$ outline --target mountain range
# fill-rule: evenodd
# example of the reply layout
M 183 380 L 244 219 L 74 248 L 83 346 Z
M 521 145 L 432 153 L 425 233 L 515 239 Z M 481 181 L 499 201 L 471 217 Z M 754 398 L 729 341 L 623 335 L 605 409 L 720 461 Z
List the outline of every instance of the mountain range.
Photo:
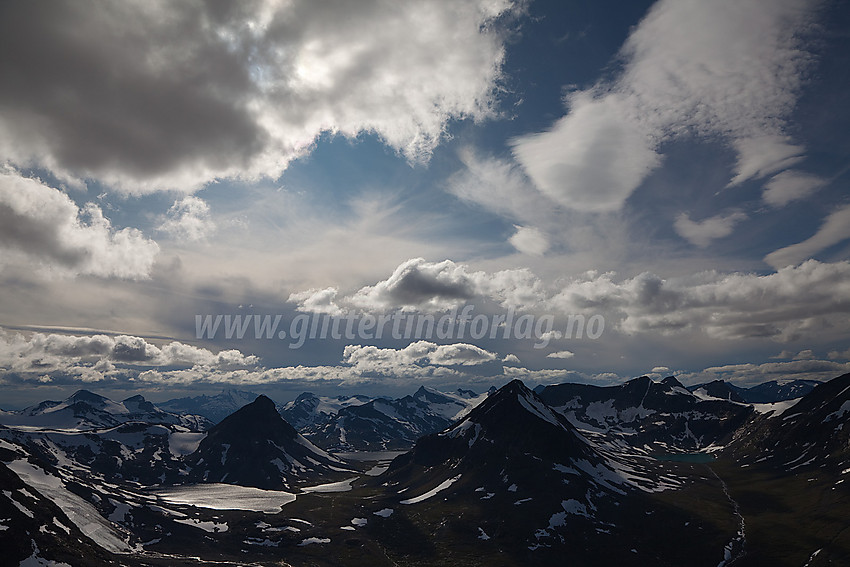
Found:
M 88 391 L 0 416 L 0 542 L 10 561 L 94 565 L 288 564 L 293 565 L 562 565 L 566 560 L 575 565 L 838 565 L 850 562 L 850 545 L 845 512 L 849 495 L 844 480 L 850 472 L 850 374 L 825 383 L 769 385 L 756 391 L 758 402 L 739 401 L 715 383 L 686 388 L 672 376 L 657 382 L 643 376 L 611 388 L 567 383 L 530 390 L 518 379 L 481 396 L 467 391 L 446 393 L 423 387 L 405 398 L 322 397 L 307 393 L 280 407 L 265 396 L 231 392 L 154 404 L 139 396 L 116 402 Z M 215 423 L 211 416 L 227 406 L 239 406 Z M 179 407 L 207 414 L 177 414 Z M 779 400 L 801 390 L 802 398 Z

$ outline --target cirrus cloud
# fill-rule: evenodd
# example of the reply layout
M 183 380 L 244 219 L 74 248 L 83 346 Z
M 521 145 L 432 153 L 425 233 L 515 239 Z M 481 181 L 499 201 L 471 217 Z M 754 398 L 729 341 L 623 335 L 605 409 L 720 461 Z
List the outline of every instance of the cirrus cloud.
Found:
M 803 71 L 813 58 L 800 39 L 814 21 L 816 1 L 725 0 L 719 3 L 665 0 L 657 2 L 628 38 L 620 53 L 625 65 L 614 81 L 599 83 L 589 89 L 567 95 L 568 112 L 547 131 L 517 138 L 513 143 L 514 156 L 542 192 L 566 207 L 593 212 L 618 210 L 662 159 L 659 149 L 664 142 L 691 135 L 725 138 L 738 155 L 731 185 L 774 173 L 803 159 L 804 149 L 785 134 L 785 123 L 793 109 L 803 81 Z

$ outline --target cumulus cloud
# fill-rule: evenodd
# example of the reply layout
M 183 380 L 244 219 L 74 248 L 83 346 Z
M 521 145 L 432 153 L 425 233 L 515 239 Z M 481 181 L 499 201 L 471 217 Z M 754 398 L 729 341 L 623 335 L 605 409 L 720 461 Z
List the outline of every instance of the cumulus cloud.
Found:
M 491 300 L 506 308 L 522 309 L 539 303 L 545 294 L 542 283 L 533 273 L 526 269 L 504 270 L 493 273 L 472 270 L 469 266 L 448 260 L 440 262 L 429 262 L 422 258 L 413 258 L 399 265 L 390 277 L 372 286 L 363 287 L 344 301 L 365 311 L 397 309 L 420 310 L 440 310 L 449 309 L 465 302 L 484 299 Z
M 546 131 L 514 140 L 514 156 L 542 192 L 565 206 L 584 211 L 617 211 L 662 159 L 659 149 L 663 142 L 687 135 L 725 138 L 739 154 L 731 185 L 774 173 L 801 160 L 804 150 L 784 133 L 786 120 L 793 108 L 802 84 L 803 71 L 813 58 L 802 46 L 801 33 L 812 23 L 814 2 L 746 0 L 725 0 L 719 3 L 665 0 L 658 1 L 628 38 L 620 53 L 625 67 L 616 79 L 567 96 L 568 113 Z
M 322 289 L 312 289 L 290 294 L 288 301 L 296 303 L 298 311 L 312 313 L 324 313 L 335 316 L 340 315 L 344 312 L 335 302 L 338 292 L 337 288 L 330 287 Z
M 713 240 L 727 236 L 732 233 L 735 224 L 748 218 L 745 213 L 738 211 L 723 215 L 718 215 L 699 221 L 692 221 L 687 213 L 682 213 L 675 219 L 674 228 L 678 234 L 696 246 L 704 248 L 710 245 Z
M 586 333 L 591 316 L 600 315 L 605 330 L 617 330 L 625 334 L 695 332 L 717 339 L 763 338 L 786 341 L 828 333 L 834 337 L 850 333 L 847 315 L 850 310 L 850 262 L 824 263 L 812 260 L 765 275 L 740 272 L 725 273 L 712 270 L 666 279 L 647 271 L 630 278 L 618 279 L 616 273 L 591 271 L 549 286 L 529 270 L 507 270 L 490 273 L 447 260 L 435 263 L 419 258 L 405 262 L 387 279 L 340 298 L 335 288 L 293 294 L 304 311 L 312 300 L 319 313 L 329 305 L 371 312 L 404 309 L 419 311 L 444 311 L 464 304 L 473 306 L 477 313 L 491 313 L 494 306 L 526 313 L 551 314 L 557 321 L 552 328 L 540 330 L 543 338 L 558 339 L 563 328 L 574 334 L 579 324 Z
M 278 176 L 292 159 L 306 153 L 323 131 L 352 137 L 371 132 L 412 161 L 425 160 L 442 138 L 449 120 L 487 118 L 492 112 L 504 57 L 502 21 L 516 9 L 508 0 L 460 2 L 440 0 L 412 3 L 388 3 L 378 0 L 334 4 L 333 9 L 309 0 L 282 2 L 259 0 L 235 3 L 108 2 L 53 2 L 48 11 L 35 2 L 7 6 L 1 25 L 0 73 L 5 78 L 0 100 L 0 157 L 20 165 L 37 165 L 69 178 L 94 178 L 133 193 L 169 189 L 190 191 L 215 178 Z
M 441 345 L 426 341 L 417 341 L 401 349 L 381 348 L 373 346 L 347 345 L 344 350 L 343 362 L 351 365 L 361 371 L 388 373 L 396 371 L 403 372 L 405 367 L 416 366 L 452 366 L 456 365 L 465 366 L 476 365 L 496 360 L 498 355 L 470 344 L 460 343 Z
M 150 369 L 139 374 L 139 380 L 157 383 L 201 383 L 205 382 L 249 385 L 272 384 L 287 382 L 332 382 L 350 385 L 391 380 L 395 382 L 414 380 L 465 380 L 471 377 L 466 371 L 487 363 L 499 362 L 496 354 L 470 344 L 460 343 L 441 345 L 425 341 L 418 341 L 400 349 L 358 345 L 346 345 L 340 365 L 296 366 L 257 369 L 213 370 L 194 368 L 174 370 Z
M 847 314 L 850 309 L 850 262 L 823 263 L 811 259 L 801 265 L 787 267 L 767 275 L 708 271 L 685 277 L 665 279 L 649 272 L 617 282 L 614 274 L 590 272 L 565 284 L 561 290 L 547 301 L 548 308 L 564 313 L 603 314 L 624 333 L 659 332 L 663 333 L 698 332 L 719 339 L 763 338 L 786 341 L 827 333 L 833 337 L 850 333 Z
M 174 202 L 159 227 L 161 231 L 165 232 L 178 239 L 192 241 L 198 241 L 204 239 L 214 232 L 216 227 L 214 222 L 211 218 L 209 205 L 201 198 L 194 196 L 187 196 Z
M 60 275 L 88 275 L 134 279 L 147 278 L 159 250 L 158 245 L 134 228 L 114 229 L 99 207 L 90 203 L 81 209 L 64 193 L 48 186 L 36 179 L 25 178 L 13 172 L 0 172 L 0 246 L 6 252 L 0 262 L 24 261 Z
M 796 170 L 786 170 L 774 176 L 765 186 L 762 197 L 767 204 L 773 207 L 782 207 L 793 201 L 808 197 L 826 184 L 827 180 L 815 175 Z
M 562 351 L 554 352 L 547 354 L 547 358 L 560 359 L 567 359 L 572 358 L 576 355 L 573 352 L 564 350 L 566 351 Z
M 781 268 L 799 263 L 832 246 L 850 238 L 850 204 L 833 212 L 828 216 L 818 231 L 812 236 L 804 241 L 776 250 L 765 257 L 764 261 L 775 268 Z
M 389 278 L 374 285 L 365 287 L 358 291 L 350 300 L 356 305 L 365 308 L 429 307 L 444 308 L 457 304 L 459 301 L 472 299 L 478 293 L 474 275 L 469 273 L 465 266 L 457 264 L 449 260 L 437 263 L 430 263 L 422 258 L 415 258 L 407 261 L 398 266 Z
M 521 364 L 521 362 L 519 358 L 514 354 L 510 353 L 503 358 L 502 361 L 505 364 L 517 365 Z
M 256 356 L 246 355 L 236 350 L 225 350 L 215 353 L 205 349 L 174 341 L 158 347 L 141 337 L 122 335 L 113 336 L 100 334 L 85 336 L 35 333 L 28 337 L 0 331 L 0 367 L 4 373 L 10 373 L 24 377 L 59 375 L 81 376 L 84 381 L 108 380 L 118 367 L 162 367 L 185 366 L 207 371 L 223 371 L 254 366 L 260 361 Z

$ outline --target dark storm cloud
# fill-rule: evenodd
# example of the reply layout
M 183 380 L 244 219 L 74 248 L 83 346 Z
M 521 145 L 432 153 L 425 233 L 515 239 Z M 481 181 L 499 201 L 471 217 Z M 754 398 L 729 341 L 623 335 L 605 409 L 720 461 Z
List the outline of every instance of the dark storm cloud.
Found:
M 342 2 L 331 5 L 323 2 L 108 2 L 104 0 L 36 2 L 4 2 L 0 8 L 0 157 L 16 165 L 43 167 L 66 179 L 93 178 L 135 193 L 177 188 L 188 192 L 218 177 L 278 176 L 292 159 L 308 152 L 323 131 L 353 136 L 365 131 L 373 133 L 412 160 L 427 158 L 451 119 L 489 115 L 503 57 L 502 36 L 492 23 L 511 8 L 511 4 L 461 3 L 432 0 L 426 3 Z
M 207 166 L 221 164 L 242 165 L 263 146 L 265 135 L 245 106 L 252 87 L 245 65 L 245 54 L 208 32 L 210 21 L 200 3 L 176 3 L 162 8 L 160 3 L 44 2 L 5 2 L 0 13 L 0 72 L 4 78 L 0 105 L 15 112 L 3 113 L 9 136 L 44 148 L 62 167 L 87 172 L 117 169 L 142 177 L 169 171 L 185 160 Z

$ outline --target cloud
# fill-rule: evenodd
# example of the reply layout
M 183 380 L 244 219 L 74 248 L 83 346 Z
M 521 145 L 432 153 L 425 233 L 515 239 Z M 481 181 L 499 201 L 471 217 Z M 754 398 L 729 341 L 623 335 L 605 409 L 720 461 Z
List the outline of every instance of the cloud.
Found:
M 828 353 L 828 358 L 831 360 L 850 360 L 850 348 L 846 349 L 848 350 L 842 351 L 844 352 L 835 350 Z
M 654 373 L 668 373 L 670 372 L 670 368 L 666 366 L 657 366 L 653 368 L 652 368 L 651 372 Z
M 541 191 L 555 201 L 569 208 L 594 212 L 617 210 L 642 181 L 660 162 L 660 156 L 654 149 L 654 143 L 640 123 L 633 118 L 629 100 L 613 93 L 596 99 L 589 92 L 572 94 L 569 100 L 570 112 L 562 118 L 548 131 L 519 138 L 512 142 L 514 156 Z
M 735 224 L 748 218 L 745 213 L 738 211 L 725 215 L 718 215 L 699 221 L 692 221 L 687 213 L 682 213 L 677 216 L 674 227 L 678 234 L 696 246 L 704 248 L 710 245 L 712 240 L 727 236 L 732 233 Z
M 630 35 L 621 51 L 623 70 L 613 81 L 598 83 L 591 88 L 571 93 L 567 98 L 568 113 L 545 132 L 520 137 L 513 142 L 514 156 L 543 193 L 565 206 L 591 212 L 618 210 L 662 159 L 659 149 L 664 142 L 691 135 L 710 138 L 723 137 L 739 155 L 731 185 L 785 169 L 803 158 L 804 149 L 784 133 L 786 121 L 792 111 L 803 82 L 803 72 L 814 58 L 804 49 L 801 38 L 813 20 L 815 2 L 743 0 L 725 0 L 719 3 L 659 0 Z
M 793 360 L 812 360 L 816 358 L 812 350 L 810 349 L 800 350 L 796 355 L 793 356 Z
M 509 242 L 520 252 L 534 256 L 542 256 L 549 248 L 549 242 L 547 237 L 538 229 L 531 227 L 526 227 L 515 225 L 516 232 L 510 237 Z
M 292 159 L 307 153 L 323 131 L 353 138 L 362 133 L 374 134 L 412 161 L 425 160 L 443 137 L 450 120 L 483 119 L 492 115 L 504 57 L 504 20 L 516 9 L 509 1 L 387 3 L 376 0 L 335 4 L 332 9 L 312 1 L 277 2 L 257 0 L 240 3 L 165 3 L 140 1 L 117 4 L 94 0 L 90 2 L 57 1 L 48 11 L 27 2 L 6 8 L 0 30 L 4 43 L 0 63 L 4 84 L 0 98 L 0 157 L 20 166 L 39 166 L 67 178 L 92 178 L 133 193 L 172 189 L 191 191 L 216 178 L 269 176 L 276 179 Z
M 373 309 L 422 306 L 437 308 L 446 308 L 456 304 L 460 301 L 472 299 L 477 293 L 475 278 L 467 271 L 465 266 L 456 264 L 449 260 L 437 263 L 430 263 L 421 258 L 415 258 L 402 263 L 388 279 L 371 286 L 364 287 L 351 298 L 353 305 L 368 309 Z
M 364 287 L 345 299 L 345 303 L 366 311 L 377 311 L 397 309 L 418 310 L 446 310 L 461 304 L 482 300 L 490 300 L 506 308 L 523 309 L 540 303 L 545 294 L 541 280 L 527 269 L 504 270 L 493 273 L 472 270 L 466 265 L 447 260 L 440 262 L 429 262 L 422 258 L 414 258 L 400 264 L 389 278 L 374 285 Z
M 779 268 L 797 264 L 832 246 L 850 238 L 850 204 L 830 213 L 818 231 L 812 236 L 806 240 L 777 250 L 767 255 L 763 260 L 775 268 Z
M 9 171 L 0 173 L 0 245 L 7 253 L 3 263 L 20 261 L 59 275 L 88 275 L 134 279 L 148 278 L 159 249 L 158 245 L 134 228 L 114 229 L 99 207 L 90 203 L 81 209 L 64 193 L 48 186 L 36 179 L 25 178 Z
M 388 380 L 396 382 L 410 380 L 466 380 L 471 376 L 463 370 L 498 361 L 496 354 L 472 345 L 463 343 L 440 345 L 425 341 L 418 341 L 400 349 L 358 345 L 347 345 L 344 350 L 341 364 L 332 366 L 297 366 L 257 369 L 211 370 L 196 367 L 178 370 L 149 370 L 139 374 L 139 380 L 160 383 L 194 383 L 271 384 L 286 382 L 333 382 L 345 384 L 378 383 Z
M 293 295 L 300 303 L 300 309 L 309 311 L 308 302 L 315 301 L 316 313 L 332 304 L 343 310 L 355 309 L 367 312 L 384 312 L 397 309 L 426 312 L 444 311 L 463 305 L 472 305 L 475 314 L 492 313 L 495 306 L 519 312 L 554 316 L 554 325 L 548 329 L 541 328 L 542 337 L 555 338 L 565 329 L 574 334 L 578 324 L 587 332 L 590 318 L 598 315 L 606 332 L 616 330 L 623 334 L 652 334 L 695 333 L 722 340 L 750 338 L 788 341 L 827 335 L 831 337 L 850 336 L 849 303 L 850 262 L 824 263 L 812 260 L 765 275 L 741 272 L 724 273 L 712 270 L 666 279 L 648 271 L 630 278 L 618 279 L 615 273 L 592 271 L 547 285 L 530 270 L 476 271 L 466 265 L 449 261 L 431 262 L 418 258 L 403 262 L 388 279 L 343 296 L 336 289 L 312 290 Z
M 465 167 L 450 177 L 446 189 L 464 201 L 476 204 L 491 212 L 517 220 L 537 223 L 559 205 L 540 193 L 517 164 L 509 160 L 479 156 L 469 148 L 464 148 L 458 154 Z
M 136 367 L 162 367 L 185 366 L 205 371 L 224 371 L 254 366 L 259 362 L 257 357 L 244 354 L 236 350 L 223 350 L 217 353 L 175 341 L 157 346 L 140 337 L 124 335 L 113 336 L 105 335 L 78 336 L 55 334 L 33 333 L 30 337 L 0 331 L 0 368 L 4 374 L 13 374 L 25 378 L 37 378 L 43 376 L 69 376 L 88 381 L 112 380 L 115 375 L 125 375 L 121 369 Z
M 335 288 L 330 287 L 322 289 L 312 289 L 301 292 L 291 293 L 287 301 L 297 303 L 297 310 L 309 313 L 325 313 L 331 315 L 341 315 L 344 311 L 334 302 L 339 291 Z
M 503 358 L 502 361 L 505 364 L 517 365 L 521 364 L 521 362 L 519 358 L 514 354 L 510 353 Z
M 575 355 L 572 351 L 563 351 L 553 352 L 546 355 L 547 358 L 560 359 L 568 359 L 574 357 Z
M 815 175 L 795 170 L 786 170 L 774 176 L 765 186 L 763 194 L 763 200 L 772 207 L 782 207 L 793 201 L 803 199 L 809 196 L 826 184 L 827 180 Z
M 617 282 L 613 273 L 590 272 L 581 277 L 565 283 L 558 293 L 546 300 L 550 312 L 605 315 L 606 329 L 609 324 L 628 334 L 658 332 L 663 334 L 693 332 L 700 333 L 716 339 L 764 338 L 783 341 L 825 335 L 832 338 L 850 335 L 847 313 L 850 309 L 847 299 L 850 294 L 850 262 L 823 263 L 811 259 L 798 266 L 789 266 L 767 275 L 707 271 L 684 277 L 665 279 L 648 272 Z
M 187 196 L 174 202 L 167 214 L 159 226 L 159 230 L 167 233 L 178 239 L 192 241 L 197 241 L 205 239 L 214 232 L 216 227 L 210 216 L 210 207 L 204 200 L 195 196 Z

